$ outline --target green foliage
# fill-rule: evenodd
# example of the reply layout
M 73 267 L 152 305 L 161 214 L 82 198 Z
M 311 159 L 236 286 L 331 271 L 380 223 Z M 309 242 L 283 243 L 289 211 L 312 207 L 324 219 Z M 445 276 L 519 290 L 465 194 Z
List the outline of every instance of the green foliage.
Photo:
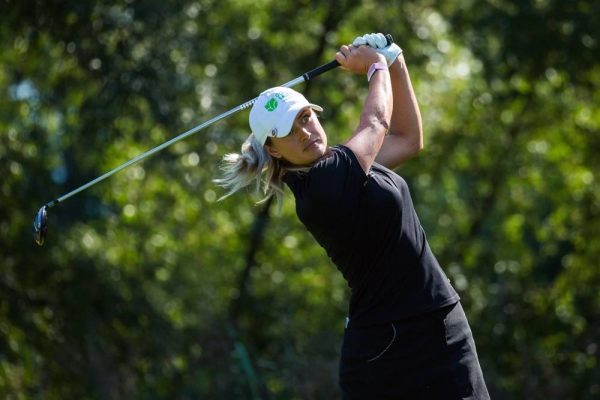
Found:
M 599 396 L 600 278 L 600 177 L 598 49 L 598 8 L 592 1 L 474 1 L 362 2 L 176 1 L 4 1 L 0 44 L 0 202 L 0 394 L 7 399 L 278 398 L 290 400 L 337 397 L 337 360 L 349 293 L 340 274 L 294 216 L 293 198 L 286 199 L 281 217 L 242 192 L 220 203 L 221 190 L 213 184 L 222 154 L 238 150 L 248 133 L 247 112 L 238 113 L 136 164 L 49 210 L 49 234 L 45 245 L 37 248 L 30 236 L 32 217 L 39 207 L 156 146 L 331 59 L 339 46 L 367 32 L 391 32 L 404 51 L 423 114 L 426 150 L 397 171 L 410 183 L 415 204 L 435 254 L 460 293 L 472 326 L 489 389 L 494 399 L 591 399 Z M 331 142 L 342 142 L 354 129 L 365 93 L 365 79 L 336 69 L 297 88 L 325 109 L 322 120 Z

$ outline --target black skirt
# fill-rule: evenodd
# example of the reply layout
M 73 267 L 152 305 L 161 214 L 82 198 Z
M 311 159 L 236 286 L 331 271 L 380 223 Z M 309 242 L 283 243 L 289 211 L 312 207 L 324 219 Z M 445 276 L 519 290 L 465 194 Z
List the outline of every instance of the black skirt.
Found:
M 359 328 L 349 328 L 345 330 L 340 363 L 340 385 L 344 399 L 442 399 L 446 400 L 463 399 L 489 399 L 489 395 L 484 381 L 471 331 L 460 302 L 435 311 L 412 318 L 374 326 Z

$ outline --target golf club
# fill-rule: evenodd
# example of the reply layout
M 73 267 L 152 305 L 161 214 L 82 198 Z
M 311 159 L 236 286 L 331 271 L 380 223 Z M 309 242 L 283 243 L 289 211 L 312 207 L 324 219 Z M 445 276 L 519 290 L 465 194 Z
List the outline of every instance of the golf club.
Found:
M 34 230 L 33 234 L 35 242 L 41 246 L 44 242 L 47 232 L 47 210 L 53 207 L 59 203 L 99 182 L 133 164 L 203 129 L 216 122 L 240 111 L 249 108 L 255 103 L 258 98 L 254 98 L 202 124 L 197 126 L 178 136 L 136 157 L 116 168 L 72 191 L 58 198 L 47 203 L 39 209 L 34 218 L 33 224 Z M 282 85 L 284 87 L 291 87 L 311 79 L 337 67 L 340 65 L 335 59 L 310 71 Z M 387 33 L 386 37 L 388 46 L 393 43 L 393 39 L 391 35 Z

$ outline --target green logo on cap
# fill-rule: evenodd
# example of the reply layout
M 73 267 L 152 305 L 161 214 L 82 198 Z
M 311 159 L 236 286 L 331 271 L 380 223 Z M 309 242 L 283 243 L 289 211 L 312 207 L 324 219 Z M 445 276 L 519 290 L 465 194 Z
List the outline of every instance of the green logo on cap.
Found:
M 265 105 L 265 107 L 268 111 L 272 112 L 273 111 L 278 107 L 278 103 L 276 99 L 275 98 L 271 98 Z

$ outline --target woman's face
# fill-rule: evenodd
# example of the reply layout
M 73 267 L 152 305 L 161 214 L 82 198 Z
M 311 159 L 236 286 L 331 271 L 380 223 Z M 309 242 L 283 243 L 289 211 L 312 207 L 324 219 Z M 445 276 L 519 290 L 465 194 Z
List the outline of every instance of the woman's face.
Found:
M 265 145 L 268 152 L 275 158 L 285 160 L 294 165 L 312 165 L 326 156 L 330 155 L 330 151 L 327 145 L 327 138 L 314 110 L 310 107 L 306 107 L 297 114 L 295 121 L 290 134 L 282 138 L 270 138 Z

